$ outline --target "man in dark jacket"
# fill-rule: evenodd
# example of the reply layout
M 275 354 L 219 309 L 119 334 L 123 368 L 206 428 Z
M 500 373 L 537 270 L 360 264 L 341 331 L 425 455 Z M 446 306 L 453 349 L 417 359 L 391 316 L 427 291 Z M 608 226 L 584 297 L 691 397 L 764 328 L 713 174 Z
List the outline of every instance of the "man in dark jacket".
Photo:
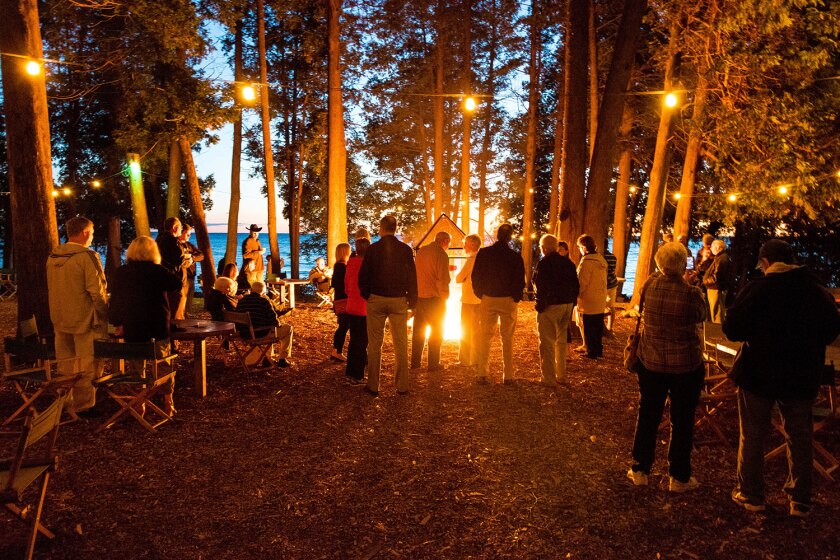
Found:
M 498 227 L 497 240 L 492 246 L 480 249 L 477 255 L 471 278 L 475 295 L 481 299 L 479 310 L 481 334 L 478 347 L 478 367 L 477 372 L 479 383 L 488 383 L 489 347 L 496 325 L 500 324 L 500 334 L 502 342 L 504 367 L 503 382 L 513 382 L 513 339 L 517 316 L 517 303 L 521 300 L 525 284 L 524 262 L 520 254 L 512 250 L 509 245 L 513 234 L 513 227 L 507 222 Z
M 398 394 L 407 394 L 409 385 L 409 370 L 407 329 L 408 311 L 416 307 L 418 296 L 417 278 L 412 248 L 396 238 L 397 221 L 394 216 L 386 215 L 380 221 L 380 239 L 369 247 L 360 268 L 358 282 L 361 295 L 367 302 L 368 366 L 368 384 L 365 389 L 374 396 L 378 395 L 379 385 L 381 351 L 386 320 L 390 326 L 396 361 L 396 383 Z
M 714 259 L 703 277 L 703 284 L 705 288 L 709 307 L 709 318 L 713 323 L 722 324 L 726 314 L 726 302 L 728 293 L 735 288 L 735 268 L 726 250 L 725 241 L 717 239 L 712 242 L 711 249 Z
M 558 251 L 558 239 L 552 235 L 543 235 L 540 241 L 540 246 L 543 256 L 537 266 L 534 276 L 536 295 L 537 324 L 540 343 L 539 347 L 541 364 L 542 384 L 552 387 L 559 383 L 566 384 L 567 332 L 573 309 L 579 293 L 579 283 L 575 266 L 567 256 L 560 255 Z
M 749 511 L 765 510 L 762 472 L 764 452 L 763 446 L 769 432 L 774 404 L 778 405 L 787 437 L 790 475 L 784 489 L 790 497 L 790 515 L 800 517 L 809 515 L 811 500 L 813 448 L 812 443 L 813 425 L 812 410 L 825 360 L 825 348 L 840 332 L 840 319 L 832 298 L 806 267 L 793 265 L 793 251 L 786 242 L 776 239 L 764 243 L 759 252 L 760 266 L 766 275 L 746 286 L 727 313 L 722 329 L 729 339 L 745 342 L 731 372 L 739 389 L 738 402 L 741 429 L 738 458 L 738 482 L 731 499 Z
M 181 288 L 167 293 L 169 303 L 171 318 L 176 320 L 182 297 L 184 297 L 187 279 L 187 270 L 192 263 L 192 259 L 184 250 L 179 238 L 182 232 L 182 225 L 179 219 L 175 217 L 170 217 L 165 220 L 163 229 L 159 231 L 156 240 L 161 256 L 160 264 L 170 272 L 176 275 L 181 281 Z

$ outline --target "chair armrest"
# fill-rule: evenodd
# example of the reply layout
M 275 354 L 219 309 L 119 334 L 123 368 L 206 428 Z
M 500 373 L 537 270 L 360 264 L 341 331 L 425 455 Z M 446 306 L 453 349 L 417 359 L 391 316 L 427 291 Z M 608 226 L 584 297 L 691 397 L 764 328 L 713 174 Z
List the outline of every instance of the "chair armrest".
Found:
M 54 468 L 57 464 L 57 456 L 47 457 L 42 456 L 40 457 L 36 457 L 24 459 L 21 464 L 21 468 L 38 467 L 48 466 Z M 9 470 L 14 462 L 14 458 L 9 458 L 0 460 L 0 470 Z

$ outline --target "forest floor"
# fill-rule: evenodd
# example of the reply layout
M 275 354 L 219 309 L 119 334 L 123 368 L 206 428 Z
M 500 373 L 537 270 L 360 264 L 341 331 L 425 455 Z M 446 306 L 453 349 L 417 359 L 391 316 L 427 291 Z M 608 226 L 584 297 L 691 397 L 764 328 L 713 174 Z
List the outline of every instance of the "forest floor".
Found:
M 789 518 L 782 488 L 786 474 L 785 458 L 779 457 L 766 464 L 769 507 L 765 515 L 750 514 L 729 501 L 736 471 L 737 413 L 732 406 L 721 415 L 730 445 L 701 445 L 693 454 L 693 468 L 702 486 L 692 493 L 677 495 L 667 492 L 667 431 L 663 431 L 649 488 L 635 488 L 626 480 L 638 400 L 636 380 L 622 370 L 621 352 L 633 320 L 619 319 L 616 338 L 606 339 L 605 358 L 595 362 L 570 352 L 570 389 L 556 393 L 540 385 L 534 304 L 520 303 L 515 345 L 516 384 L 500 385 L 500 351 L 495 341 L 492 355 L 494 384 L 477 386 L 468 372 L 453 366 L 441 372 L 412 374 L 411 393 L 399 397 L 393 383 L 393 354 L 386 336 L 382 391 L 377 399 L 346 382 L 342 365 L 327 360 L 335 321 L 332 312 L 303 303 L 288 317 L 295 329 L 293 369 L 246 375 L 214 358 L 209 361 L 207 398 L 192 397 L 189 348 L 181 354 L 176 392 L 177 418 L 151 435 L 131 421 L 95 435 L 96 422 L 82 421 L 63 426 L 59 439 L 61 467 L 51 480 L 42 520 L 57 533 L 55 541 L 39 539 L 35 557 L 58 559 L 198 559 L 202 558 L 365 559 L 559 558 L 800 559 L 840 558 L 840 484 L 815 476 L 817 505 L 808 521 Z M 21 558 L 25 541 L 24 528 L 3 515 L 0 519 L 0 558 Z M 2 335 L 14 334 L 15 303 L 0 303 Z M 840 421 L 817 436 L 832 452 L 840 453 Z M 8 413 L 15 400 L 8 386 L 0 390 L 0 416 Z M 457 343 L 444 343 L 443 362 L 457 362 Z M 111 407 L 101 394 L 99 406 Z

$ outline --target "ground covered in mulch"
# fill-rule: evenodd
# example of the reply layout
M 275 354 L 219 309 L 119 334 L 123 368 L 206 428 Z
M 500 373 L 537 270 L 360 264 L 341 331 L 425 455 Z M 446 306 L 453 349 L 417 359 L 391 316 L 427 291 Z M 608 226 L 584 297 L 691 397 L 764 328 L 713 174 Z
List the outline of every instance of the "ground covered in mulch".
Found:
M 517 383 L 502 386 L 499 347 L 494 347 L 494 385 L 476 385 L 465 371 L 452 367 L 441 372 L 413 374 L 410 394 L 398 397 L 393 384 L 393 356 L 387 336 L 381 396 L 376 399 L 344 381 L 343 367 L 327 360 L 334 322 L 331 312 L 304 303 L 289 316 L 295 330 L 293 369 L 246 375 L 214 358 L 210 361 L 207 399 L 192 398 L 189 349 L 182 354 L 176 392 L 177 418 L 151 435 L 131 421 L 95 436 L 93 422 L 69 423 L 60 434 L 61 468 L 53 478 L 44 509 L 44 522 L 58 533 L 55 541 L 38 540 L 37 558 L 287 558 L 291 559 L 484 558 L 840 558 L 840 486 L 816 477 L 816 508 L 808 521 L 789 519 L 781 487 L 787 472 L 783 457 L 767 464 L 770 508 L 766 515 L 748 514 L 729 501 L 735 475 L 737 414 L 731 409 L 722 416 L 731 444 L 702 446 L 694 454 L 694 468 L 702 488 L 688 495 L 668 494 L 665 433 L 649 488 L 635 488 L 626 480 L 637 405 L 636 380 L 622 371 L 620 354 L 632 320 L 619 319 L 617 339 L 607 339 L 605 359 L 595 362 L 573 355 L 569 367 L 571 388 L 556 394 L 540 385 L 534 305 L 521 303 L 515 346 Z M 25 532 L 6 517 L 0 518 L 0 559 L 21 556 Z M 2 303 L 0 313 L 5 336 L 14 331 L 14 303 Z M 840 452 L 837 425 L 818 435 L 831 451 Z M 14 397 L 7 387 L 0 392 L 0 414 L 9 411 Z M 445 362 L 457 362 L 457 344 L 446 342 L 443 353 Z

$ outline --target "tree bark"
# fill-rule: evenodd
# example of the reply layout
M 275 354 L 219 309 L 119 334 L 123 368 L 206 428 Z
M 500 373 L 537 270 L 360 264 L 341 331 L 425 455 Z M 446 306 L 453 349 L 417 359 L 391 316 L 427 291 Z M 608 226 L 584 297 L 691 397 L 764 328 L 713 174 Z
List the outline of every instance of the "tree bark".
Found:
M 328 228 L 327 233 L 328 261 L 331 266 L 335 260 L 334 248 L 340 243 L 347 242 L 346 183 L 346 151 L 341 82 L 340 55 L 340 20 L 342 0 L 329 0 L 328 21 L 329 52 L 328 63 L 329 88 L 328 99 L 328 213 Z
M 26 59 L 2 54 L 3 103 L 6 120 L 6 143 L 13 243 L 17 250 L 13 253 L 18 285 L 18 320 L 24 320 L 34 315 L 42 332 L 51 333 L 52 329 L 49 312 L 45 265 L 48 256 L 59 241 L 52 192 L 53 186 L 50 136 L 44 71 L 37 76 L 29 76 L 25 70 Z M 0 52 L 25 55 L 40 61 L 43 57 L 37 2 L 33 0 L 1 0 L 0 8 Z
M 200 261 L 202 284 L 203 291 L 207 292 L 215 285 L 216 273 L 206 221 L 204 209 L 200 191 L 198 178 L 192 154 L 192 148 L 190 142 L 183 135 L 178 139 L 187 182 L 187 196 L 190 206 L 198 249 L 204 253 L 204 260 Z
M 634 117 L 634 111 L 631 104 L 625 102 L 621 126 L 619 133 L 624 146 L 620 153 L 619 160 L 619 171 L 616 188 L 615 207 L 613 225 L 613 253 L 616 258 L 616 276 L 624 278 L 626 270 L 626 261 L 628 250 L 628 233 L 630 228 L 627 214 L 630 192 L 630 179 L 632 171 L 632 151 L 629 143 Z M 620 281 L 617 292 L 621 293 L 623 283 Z
M 470 175 L 471 167 L 470 160 L 471 138 L 471 112 L 462 106 L 463 132 L 460 188 L 461 220 L 461 228 L 466 234 L 470 234 Z M 464 18 L 464 44 L 463 91 L 466 96 L 472 95 L 471 77 L 471 49 L 472 43 L 471 32 L 472 0 L 464 0 L 464 7 L 465 11 Z
M 422 185 L 425 215 L 428 228 L 431 228 L 434 222 L 431 189 L 427 161 L 428 141 L 427 143 L 425 124 L 421 117 L 417 117 L 416 122 L 418 142 L 420 149 L 420 178 Z
M 564 113 L 565 99 L 562 94 L 558 96 L 555 115 L 554 145 L 553 150 L 549 210 L 549 216 L 548 231 L 556 234 L 558 221 L 561 171 L 563 147 Z
M 667 107 L 663 103 L 649 183 L 647 201 L 642 229 L 633 294 L 631 305 L 638 304 L 641 289 L 651 272 L 655 253 L 659 245 L 666 192 L 666 185 L 668 173 L 669 147 L 669 140 L 671 125 L 676 109 Z M 676 22 L 671 24 L 669 43 L 669 57 L 665 67 L 664 91 L 670 91 L 672 83 L 672 77 L 676 61 L 676 54 L 678 47 L 678 26 Z
M 598 92 L 598 72 L 597 39 L 596 35 L 597 21 L 594 0 L 589 0 L 588 37 L 589 69 L 589 94 L 590 98 L 589 109 L 589 157 L 591 162 L 594 149 L 598 122 L 598 111 L 599 107 Z
M 122 249 L 121 245 L 120 216 L 112 216 L 108 218 L 106 237 L 107 242 L 106 257 L 106 262 L 104 272 L 109 282 L 113 273 L 121 264 Z
M 271 139 L 271 118 L 269 108 L 269 95 L 270 91 L 267 79 L 267 70 L 265 36 L 265 25 L 264 0 L 257 0 L 257 23 L 260 82 L 261 116 L 263 141 L 263 161 L 265 169 L 267 200 L 267 221 L 269 241 L 271 268 L 275 270 L 280 257 L 277 233 L 276 191 L 274 162 Z
M 579 259 L 579 253 L 573 248 L 583 230 L 585 177 L 588 157 L 586 147 L 587 126 L 586 121 L 588 98 L 581 90 L 579 85 L 587 83 L 587 58 L 588 0 L 570 0 L 567 5 L 567 42 L 565 55 L 564 102 L 563 159 L 558 224 L 559 238 L 570 244 L 570 256 L 576 263 Z
M 224 258 L 226 263 L 235 263 L 237 258 L 239 228 L 238 230 L 239 211 L 241 196 L 240 188 L 241 174 L 242 128 L 242 108 L 237 105 L 233 124 L 233 138 L 229 210 L 228 214 L 226 248 Z M 235 23 L 234 42 L 234 79 L 238 84 L 243 78 L 243 24 L 241 20 Z
M 127 158 L 129 165 L 130 196 L 136 236 L 151 236 L 146 200 L 142 178 L 142 170 L 139 158 L 139 154 L 133 153 L 128 153 Z
M 531 270 L 533 250 L 533 241 L 532 237 L 534 216 L 533 211 L 534 204 L 536 137 L 536 133 L 539 85 L 538 80 L 537 54 L 539 38 L 539 31 L 537 21 L 538 11 L 537 0 L 531 0 L 530 32 L 529 75 L 529 101 L 525 160 L 526 165 L 524 191 L 524 205 L 522 227 L 522 255 L 526 277 L 526 285 L 529 291 L 531 287 Z
M 687 144 L 680 187 L 680 196 L 677 206 L 674 224 L 674 236 L 675 240 L 681 235 L 689 235 L 690 215 L 695 185 L 697 165 L 702 144 L 702 132 L 704 108 L 707 96 L 707 83 L 705 77 L 701 74 L 698 78 L 695 94 L 694 105 L 691 126 Z
M 626 0 L 610 68 L 605 85 L 603 99 L 597 122 L 597 128 L 588 185 L 584 223 L 585 229 L 599 244 L 607 237 L 609 218 L 609 203 L 615 153 L 626 93 L 631 76 L 642 19 L 647 5 L 647 0 Z
M 479 157 L 479 191 L 477 232 L 483 246 L 486 228 L 485 220 L 487 191 L 487 172 L 492 144 L 492 125 L 494 105 L 493 101 L 495 92 L 495 66 L 498 40 L 496 15 L 497 1 L 493 0 L 492 7 L 493 21 L 490 26 L 488 61 L 487 94 L 487 106 L 485 111 L 484 130 L 481 153 Z
M 437 36 L 435 48 L 434 80 L 433 113 L 434 143 L 433 161 L 434 169 L 434 195 L 433 200 L 435 221 L 444 211 L 443 178 L 444 154 L 444 100 L 443 93 L 444 63 L 444 53 L 445 43 L 443 18 L 444 4 L 443 0 L 438 0 L 436 11 L 436 18 Z
M 169 154 L 169 165 L 167 185 L 167 194 L 165 214 L 165 218 L 174 217 L 179 217 L 180 211 L 181 182 L 182 168 L 182 162 L 177 138 L 170 141 Z

